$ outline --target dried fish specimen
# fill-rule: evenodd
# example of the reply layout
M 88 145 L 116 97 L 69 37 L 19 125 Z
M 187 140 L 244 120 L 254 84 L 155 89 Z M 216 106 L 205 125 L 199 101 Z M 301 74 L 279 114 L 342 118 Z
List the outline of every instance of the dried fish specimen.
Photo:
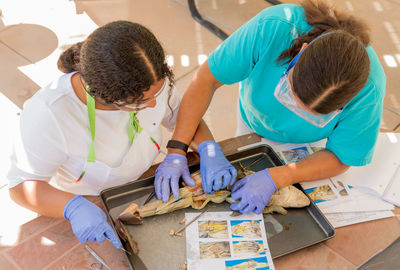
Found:
M 125 225 L 117 220 L 116 225 L 118 235 L 126 242 L 128 242 L 134 254 L 137 254 L 138 252 L 137 244 L 136 243 L 132 238 L 125 226 Z
M 160 200 L 153 201 L 141 207 L 134 203 L 124 210 L 117 218 L 120 222 L 127 224 L 142 224 L 143 222 L 141 218 L 150 216 L 163 214 L 175 211 L 176 210 L 189 207 L 196 209 L 203 209 L 209 202 L 220 203 L 226 201 L 230 203 L 235 203 L 230 197 L 231 192 L 229 191 L 230 187 L 226 190 L 220 190 L 213 193 L 215 194 L 205 194 L 202 188 L 200 172 L 198 171 L 191 175 L 197 184 L 193 187 L 185 186 L 179 189 L 179 198 L 175 199 L 171 194 L 169 201 L 165 203 Z M 285 215 L 288 212 L 283 208 L 292 207 L 303 207 L 309 205 L 310 202 L 307 196 L 302 192 L 293 186 L 287 186 L 276 191 L 272 196 L 268 204 L 264 210 L 264 213 L 268 213 L 277 212 Z M 237 180 L 254 173 L 252 170 L 246 170 L 239 162 L 238 176 Z
M 196 181 L 195 187 L 185 186 L 179 190 L 179 198 L 175 199 L 172 194 L 169 200 L 165 203 L 161 200 L 156 200 L 149 203 L 140 208 L 137 204 L 134 203 L 128 206 L 117 218 L 120 222 L 127 224 L 142 224 L 143 222 L 141 218 L 155 215 L 159 215 L 175 211 L 179 209 L 186 208 L 190 206 L 195 209 L 201 209 L 205 207 L 208 202 L 220 203 L 226 200 L 226 198 L 232 193 L 227 190 L 222 190 L 209 194 L 204 193 L 202 188 L 200 172 L 199 171 L 192 174 L 192 178 Z
M 232 234 L 234 237 L 255 238 L 262 238 L 260 224 L 258 220 L 250 220 L 248 221 L 241 221 L 237 224 L 236 225 L 232 225 Z
M 222 241 L 220 242 L 200 242 L 200 257 L 201 259 L 210 258 L 227 258 L 231 257 L 229 243 L 228 241 Z
M 309 198 L 301 191 L 295 187 L 291 185 L 284 187 L 279 189 L 272 195 L 270 200 L 262 213 L 268 213 L 277 212 L 284 215 L 287 214 L 287 210 L 284 208 L 296 207 L 300 207 L 309 206 L 310 202 Z

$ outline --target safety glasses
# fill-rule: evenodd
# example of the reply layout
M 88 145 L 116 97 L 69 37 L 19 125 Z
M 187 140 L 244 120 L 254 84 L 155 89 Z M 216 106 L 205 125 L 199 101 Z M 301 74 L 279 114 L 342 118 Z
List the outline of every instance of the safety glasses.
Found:
M 304 105 L 299 104 L 296 100 L 291 84 L 288 78 L 289 72 L 292 67 L 296 64 L 300 56 L 305 49 L 317 39 L 321 37 L 333 33 L 329 32 L 318 37 L 311 42 L 301 51 L 295 56 L 289 64 L 288 68 L 281 77 L 279 82 L 275 89 L 274 95 L 277 100 L 283 105 L 294 113 L 308 122 L 316 126 L 321 128 L 325 126 L 343 110 L 337 110 L 328 114 L 324 114 L 312 113 L 304 109 Z
M 133 104 L 128 104 L 121 102 L 115 102 L 112 104 L 119 108 L 126 108 L 126 109 L 138 111 L 143 109 L 147 107 L 150 103 L 157 99 L 164 91 L 166 87 L 167 81 L 165 78 L 164 83 L 160 90 L 152 97 Z
M 283 105 L 302 118 L 308 122 L 318 127 L 322 128 L 325 126 L 341 112 L 341 110 L 337 110 L 328 114 L 320 114 L 307 112 L 295 99 L 294 93 L 291 86 L 290 82 L 288 78 L 288 74 L 286 71 L 282 76 L 275 90 L 274 95 L 277 100 Z

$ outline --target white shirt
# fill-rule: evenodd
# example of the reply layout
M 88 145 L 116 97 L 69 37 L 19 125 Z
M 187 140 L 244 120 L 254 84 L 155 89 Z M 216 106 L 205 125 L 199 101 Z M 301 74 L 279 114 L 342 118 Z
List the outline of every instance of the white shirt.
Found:
M 26 180 L 40 180 L 45 181 L 62 190 L 76 194 L 89 195 L 98 195 L 100 191 L 106 188 L 126 183 L 136 179 L 151 166 L 158 153 L 156 145 L 150 140 L 150 135 L 159 145 L 162 140 L 160 125 L 172 130 L 175 124 L 180 101 L 180 97 L 175 88 L 171 89 L 171 96 L 169 102 L 172 112 L 168 105 L 169 82 L 166 78 L 163 91 L 157 99 L 156 106 L 139 111 L 136 115 L 143 130 L 136 135 L 131 146 L 128 134 L 130 112 L 123 111 L 95 110 L 95 151 L 96 163 L 86 163 L 91 141 L 87 109 L 86 105 L 79 100 L 72 87 L 71 80 L 73 72 L 61 76 L 52 83 L 36 93 L 32 98 L 25 102 L 20 120 L 20 127 L 16 140 L 11 158 L 11 167 L 7 177 L 10 189 Z M 84 169 L 86 173 L 80 182 L 76 181 Z

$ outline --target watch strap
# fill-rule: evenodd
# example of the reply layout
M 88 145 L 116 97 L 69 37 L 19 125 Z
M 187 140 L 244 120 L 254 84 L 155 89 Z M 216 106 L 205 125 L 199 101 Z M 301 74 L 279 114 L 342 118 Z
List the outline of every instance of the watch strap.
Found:
M 188 152 L 187 151 L 189 147 L 188 145 L 182 142 L 175 140 L 169 140 L 167 144 L 167 148 L 171 148 L 183 150 L 184 152 Z

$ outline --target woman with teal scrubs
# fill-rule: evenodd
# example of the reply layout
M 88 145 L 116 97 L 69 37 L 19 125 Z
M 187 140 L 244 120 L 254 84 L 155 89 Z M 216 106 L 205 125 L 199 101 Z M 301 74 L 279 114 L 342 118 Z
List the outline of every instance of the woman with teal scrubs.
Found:
M 172 139 L 187 144 L 191 139 L 202 116 L 209 105 L 215 90 L 223 84 L 233 84 L 239 82 L 239 112 L 241 119 L 248 128 L 269 140 L 286 143 L 307 143 L 327 138 L 326 149 L 316 153 L 299 162 L 260 171 L 235 183 L 232 197 L 240 202 L 231 206 L 232 209 L 247 213 L 253 211 L 260 214 L 276 189 L 295 183 L 328 178 L 342 173 L 351 166 L 362 166 L 370 163 L 379 129 L 381 119 L 385 89 L 385 75 L 376 54 L 369 44 L 370 40 L 367 27 L 361 20 L 331 7 L 324 2 L 307 0 L 301 5 L 278 5 L 265 9 L 235 32 L 217 48 L 200 68 L 194 77 L 182 101 L 174 134 Z M 209 160 L 201 163 L 204 189 L 209 192 L 222 188 L 226 185 L 215 170 L 211 175 L 208 168 L 213 165 Z M 213 154 L 215 160 L 222 160 L 223 156 L 218 152 Z M 169 149 L 170 154 L 177 149 Z

